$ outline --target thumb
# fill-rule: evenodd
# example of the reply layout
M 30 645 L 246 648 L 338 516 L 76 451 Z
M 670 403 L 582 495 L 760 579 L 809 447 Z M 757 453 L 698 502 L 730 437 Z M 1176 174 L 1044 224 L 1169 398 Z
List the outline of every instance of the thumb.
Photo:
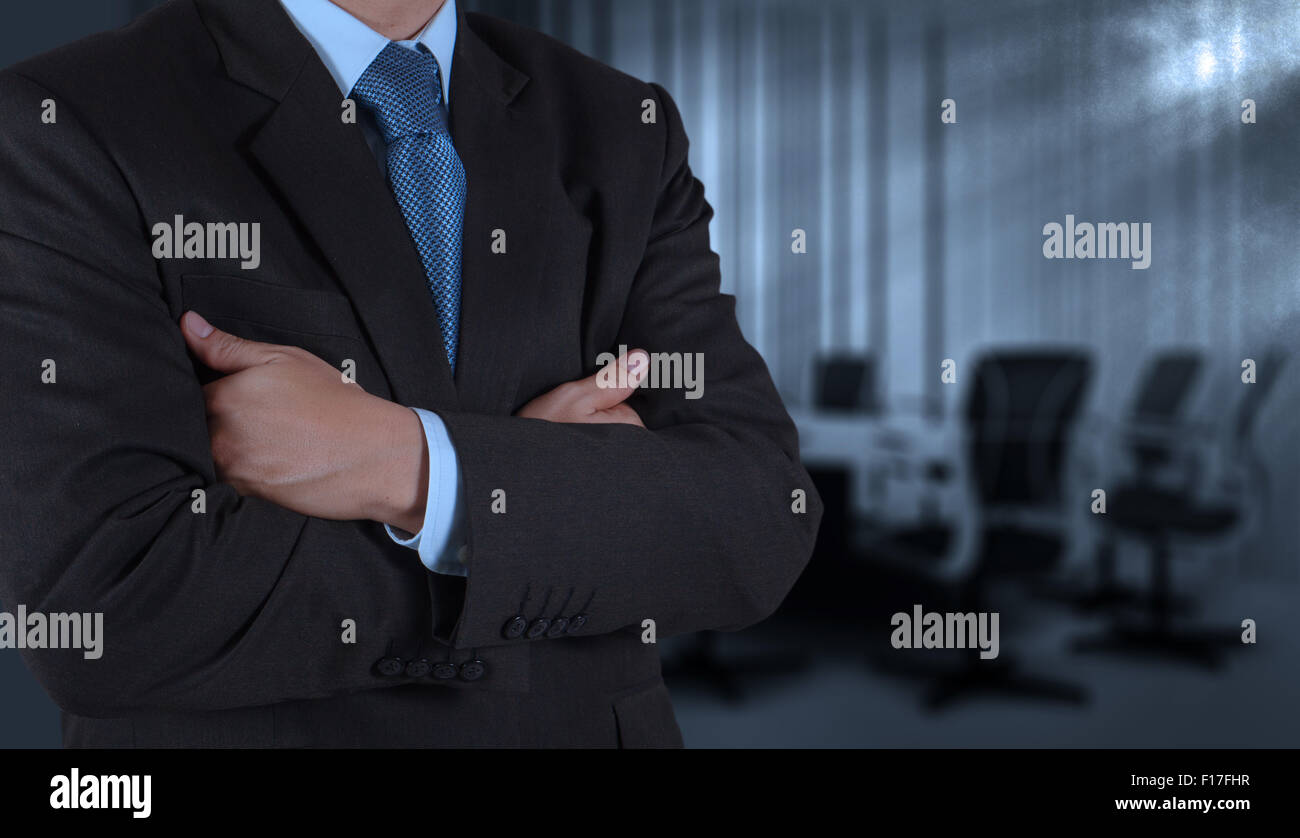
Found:
M 182 332 L 189 349 L 205 365 L 215 371 L 223 373 L 232 373 L 265 363 L 270 359 L 270 345 L 244 339 L 215 328 L 196 312 L 192 310 L 186 312 L 181 319 Z
M 594 409 L 603 410 L 611 408 L 625 401 L 645 379 L 648 372 L 649 356 L 644 350 L 635 349 L 618 358 L 616 363 L 607 365 L 590 378 L 592 393 L 588 400 Z

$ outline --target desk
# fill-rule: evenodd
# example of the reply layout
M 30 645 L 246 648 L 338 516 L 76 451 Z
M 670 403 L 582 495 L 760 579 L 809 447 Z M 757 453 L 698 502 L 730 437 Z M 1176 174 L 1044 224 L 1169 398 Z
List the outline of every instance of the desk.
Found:
M 789 411 L 799 431 L 801 459 L 807 467 L 841 467 L 849 470 L 853 512 L 883 526 L 903 525 L 924 517 L 951 515 L 960 499 L 958 450 L 952 427 L 917 416 L 905 414 L 877 415 L 798 408 Z M 941 486 L 925 479 L 925 468 L 935 462 L 949 466 L 949 479 Z

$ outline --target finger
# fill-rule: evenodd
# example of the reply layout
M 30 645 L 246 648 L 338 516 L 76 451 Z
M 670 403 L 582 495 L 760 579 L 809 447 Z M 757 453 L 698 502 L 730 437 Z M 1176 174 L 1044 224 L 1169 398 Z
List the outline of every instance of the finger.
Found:
M 237 380 L 227 376 L 216 379 L 202 386 L 201 390 L 203 394 L 206 414 L 210 420 L 231 410 L 231 396 L 232 383 Z M 209 431 L 211 435 L 212 428 L 210 423 Z
M 589 391 L 584 396 L 584 402 L 594 410 L 607 410 L 625 401 L 645 379 L 649 364 L 649 355 L 644 350 L 634 349 L 620 357 L 614 364 L 610 364 L 582 382 Z
M 243 339 L 215 328 L 196 312 L 191 310 L 186 312 L 181 319 L 182 333 L 189 348 L 202 363 L 217 372 L 231 373 L 265 363 L 272 359 L 276 346 Z

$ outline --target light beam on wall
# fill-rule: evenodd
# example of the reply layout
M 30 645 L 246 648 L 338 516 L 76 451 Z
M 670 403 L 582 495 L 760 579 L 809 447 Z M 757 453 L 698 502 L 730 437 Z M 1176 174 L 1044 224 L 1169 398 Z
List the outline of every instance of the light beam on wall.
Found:
M 1195 58 L 1195 72 L 1197 80 L 1203 83 L 1209 82 L 1215 74 L 1218 62 L 1211 45 L 1206 41 L 1201 41 L 1197 46 Z

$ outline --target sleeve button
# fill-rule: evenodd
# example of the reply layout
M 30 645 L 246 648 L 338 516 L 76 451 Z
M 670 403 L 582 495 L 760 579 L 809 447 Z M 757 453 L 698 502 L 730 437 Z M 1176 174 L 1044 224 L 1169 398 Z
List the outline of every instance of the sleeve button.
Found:
M 516 615 L 508 620 L 503 627 L 502 634 L 507 639 L 517 639 L 523 635 L 527 627 L 527 620 L 522 616 Z

